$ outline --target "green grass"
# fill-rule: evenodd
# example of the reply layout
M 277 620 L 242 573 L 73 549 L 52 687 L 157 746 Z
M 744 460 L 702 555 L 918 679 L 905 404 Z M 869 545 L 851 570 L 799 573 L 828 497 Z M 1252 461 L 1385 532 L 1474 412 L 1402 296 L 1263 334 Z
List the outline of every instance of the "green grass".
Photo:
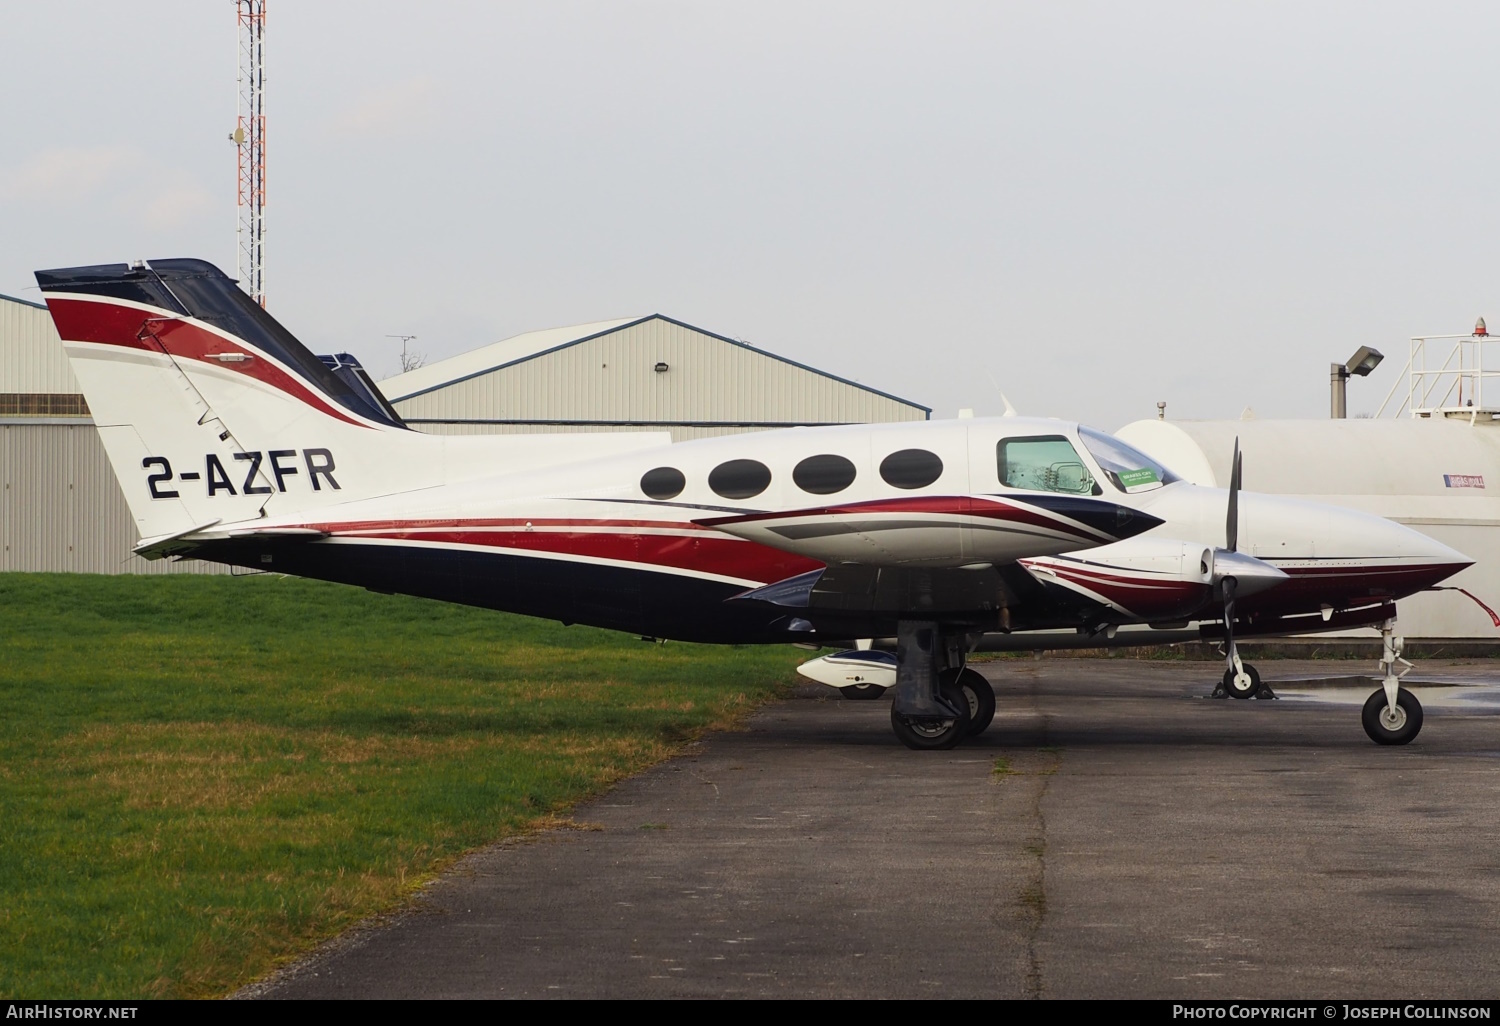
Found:
M 648 644 L 620 634 L 293 579 L 0 574 L 0 997 L 177 997 L 223 994 L 372 913 L 391 908 L 464 850 L 560 820 L 574 802 L 669 755 L 702 730 L 724 725 L 781 690 L 806 654 L 792 649 Z

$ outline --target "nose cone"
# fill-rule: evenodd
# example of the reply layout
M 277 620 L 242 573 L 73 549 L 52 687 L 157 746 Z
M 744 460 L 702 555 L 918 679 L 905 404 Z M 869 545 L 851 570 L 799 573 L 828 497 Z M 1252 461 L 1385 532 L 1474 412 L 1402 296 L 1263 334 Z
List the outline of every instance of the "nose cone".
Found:
M 1406 594 L 1430 587 L 1453 576 L 1474 564 L 1474 560 L 1462 553 L 1430 537 L 1403 525 L 1396 525 L 1412 537 L 1407 540 L 1412 552 L 1409 560 L 1401 570 L 1401 582 L 1405 587 Z
M 1371 568 L 1388 567 L 1426 576 L 1429 584 L 1440 581 L 1473 564 L 1472 558 L 1413 528 L 1385 518 L 1353 510 L 1337 509 L 1325 514 L 1319 535 L 1315 540 L 1315 554 L 1320 560 L 1353 562 Z
M 1253 508 L 1256 517 L 1254 554 L 1286 571 L 1296 582 L 1271 592 L 1278 599 L 1295 590 L 1320 593 L 1332 604 L 1398 599 L 1428 588 L 1473 564 L 1473 559 L 1414 529 L 1385 518 L 1355 510 L 1279 497 L 1256 496 Z
M 1291 579 L 1268 589 L 1251 604 L 1264 603 L 1287 611 L 1331 605 L 1339 607 L 1401 598 L 1443 581 L 1474 563 L 1472 559 L 1435 539 L 1389 519 L 1343 506 L 1263 493 L 1240 492 L 1238 514 L 1238 551 L 1285 572 Z M 1228 495 L 1224 490 L 1180 484 L 1141 495 L 1142 505 L 1167 521 L 1166 532 L 1214 546 L 1225 544 Z

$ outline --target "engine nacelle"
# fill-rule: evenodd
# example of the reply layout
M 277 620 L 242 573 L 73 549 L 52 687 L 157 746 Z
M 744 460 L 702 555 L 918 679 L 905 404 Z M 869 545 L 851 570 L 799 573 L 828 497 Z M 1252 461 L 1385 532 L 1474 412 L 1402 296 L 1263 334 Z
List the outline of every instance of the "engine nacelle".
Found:
M 1226 576 L 1236 577 L 1238 595 L 1261 591 L 1287 579 L 1286 574 L 1261 560 L 1239 553 L 1175 539 L 1154 537 L 1135 538 L 1090 550 L 1085 554 L 1027 558 L 1019 562 L 1044 586 L 1062 588 L 1104 608 L 1103 619 L 1162 622 L 1214 617 L 1211 609 L 1219 595 L 1217 585 Z

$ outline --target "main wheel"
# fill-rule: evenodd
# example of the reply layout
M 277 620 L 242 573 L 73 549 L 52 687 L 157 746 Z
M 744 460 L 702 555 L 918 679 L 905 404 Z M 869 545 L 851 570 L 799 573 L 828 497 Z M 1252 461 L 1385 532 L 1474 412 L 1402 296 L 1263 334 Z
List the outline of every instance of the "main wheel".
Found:
M 964 712 L 960 718 L 938 720 L 911 718 L 896 712 L 893 706 L 891 717 L 893 730 L 899 740 L 909 748 L 916 750 L 945 750 L 956 746 L 965 736 L 969 726 L 968 701 L 962 689 L 954 683 L 940 678 L 939 687 L 940 693 L 945 701 Z
M 852 700 L 873 700 L 881 698 L 885 693 L 887 689 L 877 684 L 861 683 L 841 687 L 840 692 L 844 698 Z
M 1404 745 L 1414 739 L 1420 731 L 1423 721 L 1423 710 L 1415 695 L 1403 688 L 1398 690 L 1396 708 L 1393 714 L 1389 707 L 1385 692 L 1383 687 L 1372 694 L 1363 707 L 1362 722 L 1367 735 L 1379 745 Z
M 1223 686 L 1227 694 L 1235 698 L 1244 699 L 1252 698 L 1261 690 L 1261 682 L 1258 672 L 1252 665 L 1242 663 L 1243 669 L 1248 681 L 1243 685 L 1238 683 L 1233 668 L 1226 669 L 1223 679 Z
M 996 698 L 992 687 L 982 675 L 968 667 L 956 673 L 956 682 L 963 691 L 969 707 L 970 721 L 966 736 L 978 736 L 990 726 L 996 710 Z

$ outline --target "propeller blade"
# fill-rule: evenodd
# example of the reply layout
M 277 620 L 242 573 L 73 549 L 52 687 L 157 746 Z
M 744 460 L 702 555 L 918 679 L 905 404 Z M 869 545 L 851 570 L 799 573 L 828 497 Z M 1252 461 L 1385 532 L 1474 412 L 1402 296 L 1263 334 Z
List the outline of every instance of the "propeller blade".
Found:
M 1241 483 L 1242 465 L 1238 439 L 1236 437 L 1229 486 L 1226 526 L 1226 548 L 1231 551 L 1237 551 L 1238 517 L 1238 500 Z
M 1221 583 L 1223 595 L 1223 612 L 1225 635 L 1226 664 L 1230 670 L 1234 669 L 1234 659 L 1235 651 L 1233 631 L 1235 608 L 1235 597 L 1236 579 L 1232 577 L 1225 577 Z

